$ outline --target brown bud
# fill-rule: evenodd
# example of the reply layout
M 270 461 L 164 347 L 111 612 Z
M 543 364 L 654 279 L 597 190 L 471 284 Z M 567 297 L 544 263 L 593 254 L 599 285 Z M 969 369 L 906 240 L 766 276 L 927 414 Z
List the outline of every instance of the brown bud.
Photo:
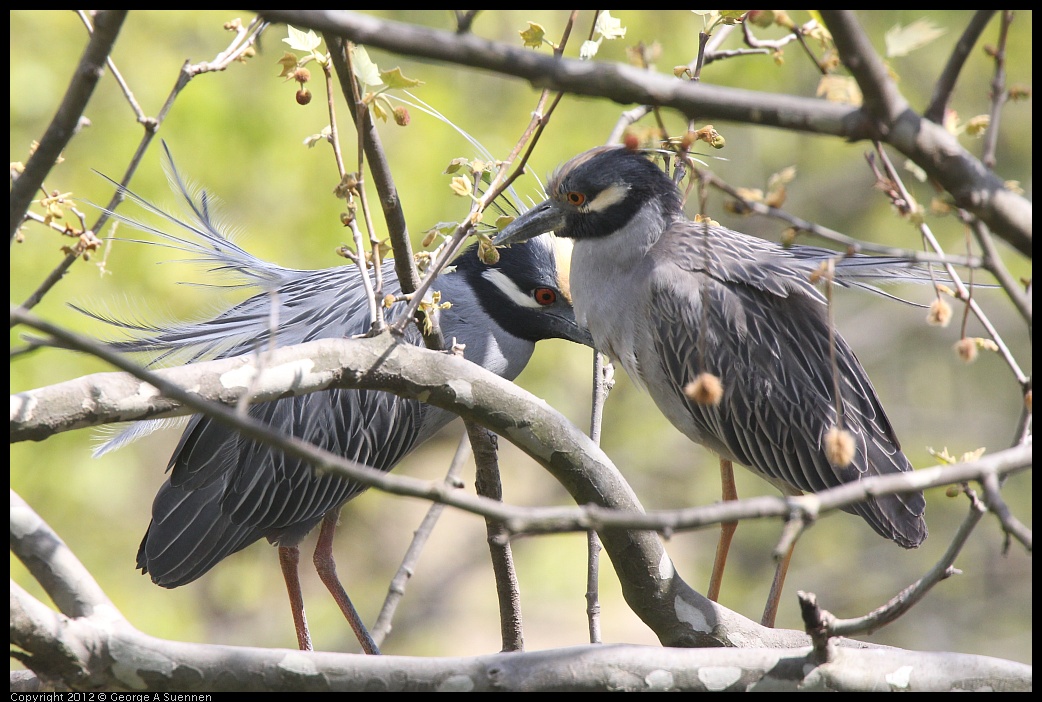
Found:
M 849 431 L 834 426 L 825 434 L 825 444 L 826 456 L 831 464 L 836 467 L 844 467 L 850 464 L 853 459 L 855 451 L 854 439 Z
M 694 380 L 686 385 L 683 390 L 686 397 L 698 404 L 715 406 L 722 400 L 723 388 L 720 378 L 710 373 L 702 372 Z
M 954 344 L 954 349 L 960 359 L 966 363 L 971 363 L 976 360 L 978 353 L 978 349 L 975 339 L 963 337 Z
M 936 326 L 945 327 L 949 324 L 952 316 L 952 310 L 950 305 L 944 300 L 937 298 L 931 304 L 928 312 L 927 319 L 928 324 Z
M 499 262 L 500 256 L 499 251 L 488 241 L 479 241 L 478 250 L 478 255 L 480 260 L 487 265 L 494 265 Z

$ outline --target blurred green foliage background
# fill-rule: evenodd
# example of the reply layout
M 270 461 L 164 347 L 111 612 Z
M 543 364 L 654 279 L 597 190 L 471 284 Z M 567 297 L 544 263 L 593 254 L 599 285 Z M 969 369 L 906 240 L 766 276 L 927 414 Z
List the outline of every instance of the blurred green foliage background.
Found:
M 228 559 L 199 581 L 169 592 L 134 572 L 134 556 L 178 431 L 167 431 L 97 460 L 90 458 L 97 432 L 78 431 L 11 447 L 11 484 L 66 540 L 133 624 L 155 636 L 214 643 L 294 647 L 293 631 L 275 551 L 262 542 Z M 302 141 L 328 123 L 321 82 L 311 82 L 315 99 L 304 108 L 293 100 L 297 84 L 277 78 L 285 27 L 266 31 L 257 57 L 191 81 L 160 128 L 182 171 L 223 200 L 223 216 L 249 251 L 290 268 L 342 266 L 333 249 L 347 240 L 332 191 L 338 179 L 327 145 L 307 149 Z M 845 291 L 838 296 L 838 325 L 867 368 L 914 465 L 934 465 L 927 449 L 1006 448 L 1020 412 L 1019 390 L 1000 357 L 987 353 L 967 367 L 952 354 L 961 315 L 945 330 L 925 325 L 925 310 Z M 915 228 L 895 216 L 864 161 L 869 144 L 717 122 L 728 144 L 709 165 L 734 186 L 764 188 L 771 173 L 795 165 L 786 208 L 794 214 L 865 240 L 918 249 Z M 871 639 L 908 648 L 976 653 L 1031 662 L 1031 560 L 1016 543 L 1003 555 L 1003 536 L 994 518 L 985 519 L 957 564 L 964 573 L 943 583 L 902 619 Z M 928 493 L 930 537 L 922 548 L 908 553 L 880 539 L 855 517 L 830 514 L 800 539 L 777 625 L 799 628 L 795 590 L 811 590 L 837 616 L 857 616 L 881 604 L 922 574 L 941 556 L 968 506 L 936 490 Z M 469 655 L 499 650 L 498 616 L 482 521 L 471 515 L 445 513 L 410 583 L 384 652 L 419 655 Z M 162 249 L 117 240 L 89 262 L 80 261 L 34 312 L 82 332 L 111 339 L 112 330 L 69 309 L 68 303 L 151 321 L 202 316 L 237 298 L 178 283 L 211 281 L 206 272 L 177 263 Z M 711 503 L 720 497 L 716 458 L 676 432 L 621 370 L 605 414 L 603 444 L 649 510 Z M 23 162 L 55 112 L 86 43 L 86 31 L 71 11 L 11 12 L 10 160 Z M 425 82 L 414 92 L 499 156 L 505 156 L 529 121 L 538 91 L 516 79 L 369 50 L 374 62 Z M 231 38 L 220 26 L 241 12 L 130 12 L 112 57 L 148 116 L 158 114 L 184 62 L 211 60 Z M 573 534 L 514 541 L 528 649 L 585 643 L 585 536 Z M 371 623 L 427 504 L 370 492 L 345 507 L 336 542 L 340 575 L 364 618 Z M 409 126 L 379 125 L 415 241 L 433 224 L 462 218 L 469 205 L 451 194 L 444 170 L 451 158 L 478 156 L 450 127 L 413 109 Z M 105 74 L 85 113 L 92 125 L 74 138 L 44 185 L 88 202 L 107 203 L 113 188 L 93 171 L 120 178 L 143 133 L 111 75 Z M 921 111 L 970 13 L 949 11 L 864 12 L 860 18 L 880 52 L 886 30 L 925 17 L 946 30 L 942 38 L 890 64 L 913 108 Z M 603 142 L 625 108 L 609 101 L 566 96 L 535 151 L 528 171 L 542 180 L 564 159 Z M 582 426 L 588 426 L 591 353 L 562 342 L 544 342 L 518 382 Z M 654 69 L 666 74 L 695 56 L 701 20 L 687 11 L 618 11 L 627 37 L 603 44 L 596 61 L 627 61 L 626 48 L 641 42 L 662 47 Z M 758 620 L 774 567 L 769 557 L 782 525 L 767 521 L 743 524 L 736 534 L 721 603 Z M 787 47 L 781 66 L 765 55 L 715 62 L 702 72 L 706 83 L 812 97 L 819 77 L 797 45 Z M 58 262 L 63 240 L 41 226 L 29 225 L 11 253 L 11 301 L 22 302 Z M 1003 109 L 996 171 L 1032 193 L 1030 99 Z M 526 505 L 569 504 L 568 494 L 535 464 L 504 441 L 501 445 L 506 501 Z M 110 369 L 92 358 L 45 349 L 12 362 L 12 392 Z M 318 649 L 355 651 L 358 644 L 310 566 L 303 569 L 308 616 Z M 602 620 L 606 642 L 658 643 L 622 600 L 608 559 L 602 565 Z M 517 46 L 527 21 L 540 22 L 554 39 L 568 18 L 565 11 L 486 11 L 474 23 L 475 34 Z M 713 559 L 717 530 L 674 535 L 666 548 L 689 584 L 704 591 Z M 952 105 L 962 121 L 988 112 L 993 65 L 978 45 L 966 66 Z M 985 291 L 980 301 L 1026 371 L 1030 372 L 1029 334 L 1001 292 Z M 399 471 L 430 480 L 442 477 L 462 430 L 458 422 L 403 463 Z M 1032 13 L 1019 13 L 1009 38 L 1009 83 L 1031 86 Z M 155 141 L 130 187 L 152 201 L 174 207 Z M 777 221 L 729 216 L 718 193 L 711 193 L 708 210 L 721 223 L 774 239 L 785 227 Z M 1031 473 L 1014 477 L 1003 493 L 1018 517 L 1031 525 Z M 927 217 L 948 252 L 964 251 L 965 231 L 952 217 Z M 398 11 L 381 16 L 452 30 L 450 12 Z M 338 95 L 341 140 L 350 169 L 355 161 L 355 136 Z M 739 496 L 774 494 L 767 484 L 740 470 Z M 594 14 L 584 10 L 567 53 L 575 56 Z M 46 601 L 46 597 L 12 556 L 12 578 Z M 1031 276 L 1031 263 L 1000 245 L 1015 275 Z M 934 193 L 909 175 L 907 183 L 925 205 Z M 537 180 L 517 183 L 520 196 L 540 199 Z M 928 289 L 896 291 L 919 302 L 930 302 Z M 666 113 L 669 130 L 682 133 L 683 119 Z M 998 18 L 994 18 L 982 43 L 996 43 Z M 963 137 L 965 147 L 979 154 L 979 142 Z M 969 335 L 983 334 L 971 318 Z M 83 203 L 89 223 L 97 211 Z

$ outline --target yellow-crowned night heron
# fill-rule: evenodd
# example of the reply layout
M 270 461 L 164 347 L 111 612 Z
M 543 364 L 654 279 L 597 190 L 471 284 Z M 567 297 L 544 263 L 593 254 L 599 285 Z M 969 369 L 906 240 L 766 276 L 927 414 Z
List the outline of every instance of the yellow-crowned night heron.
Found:
M 174 588 L 196 580 L 226 557 L 263 538 L 278 546 L 300 648 L 311 648 L 297 574 L 298 544 L 319 522 L 323 523 L 314 560 L 320 575 L 369 653 L 377 651 L 338 580 L 330 546 L 341 505 L 366 489 L 364 485 L 330 475 L 316 475 L 307 463 L 245 438 L 220 423 L 198 415 L 190 420 L 168 464 L 170 475 L 154 499 L 153 518 L 137 554 L 137 566 L 161 587 Z M 363 334 L 370 330 L 369 312 L 355 265 L 319 270 L 290 270 L 259 259 L 228 240 L 212 221 L 207 193 L 192 197 L 170 161 L 171 181 L 192 214 L 191 222 L 183 222 L 129 192 L 128 196 L 169 223 L 176 233 L 124 219 L 212 270 L 236 274 L 242 284 L 263 291 L 211 319 L 168 326 L 148 326 L 106 319 L 132 332 L 135 338 L 115 344 L 121 351 L 151 353 L 154 363 L 173 360 L 188 361 L 245 354 L 268 342 L 272 303 L 277 305 L 275 345 L 280 347 L 322 338 L 345 338 Z M 577 326 L 566 286 L 559 274 L 555 242 L 549 237 L 541 237 L 502 253 L 498 263 L 486 266 L 471 247 L 455 259 L 453 271 L 441 275 L 433 286 L 452 307 L 439 312 L 442 335 L 465 346 L 464 357 L 503 377 L 513 379 L 524 369 L 538 340 L 561 338 L 592 346 L 589 333 Z M 374 468 L 388 470 L 455 417 L 445 410 L 383 392 L 335 389 L 252 406 L 248 414 L 278 430 Z M 100 451 L 119 446 L 155 428 L 147 423 L 135 425 Z M 383 266 L 384 294 L 401 294 L 392 265 Z M 406 342 L 421 345 L 419 333 L 409 324 Z M 389 322 L 396 320 L 400 306 L 390 309 Z
M 824 297 L 809 280 L 822 262 L 838 258 L 835 252 L 813 246 L 784 247 L 719 226 L 692 222 L 685 217 L 680 193 L 668 176 L 641 153 L 617 147 L 600 147 L 576 156 L 562 166 L 549 182 L 549 198 L 509 224 L 494 240 L 497 244 L 519 243 L 548 231 L 574 240 L 570 280 L 578 322 L 590 329 L 596 348 L 622 364 L 635 383 L 645 386 L 661 411 L 682 433 L 720 456 L 727 498 L 734 499 L 733 482 L 727 487 L 731 461 L 747 466 L 787 495 L 818 491 L 871 476 L 912 470 L 865 371 L 840 335 L 830 333 Z M 918 546 L 927 536 L 923 493 L 875 497 L 849 508 L 881 535 L 908 549 Z M 873 289 L 867 280 L 915 277 L 898 259 L 853 256 L 835 260 L 836 283 Z M 826 436 L 837 425 L 853 438 L 853 455 L 830 462 Z M 722 396 L 692 399 L 692 384 L 704 374 L 720 379 Z M 779 566 L 763 622 L 772 625 L 789 556 Z M 709 592 L 715 600 L 733 524 L 721 539 Z M 839 402 L 835 390 L 832 356 L 838 370 Z

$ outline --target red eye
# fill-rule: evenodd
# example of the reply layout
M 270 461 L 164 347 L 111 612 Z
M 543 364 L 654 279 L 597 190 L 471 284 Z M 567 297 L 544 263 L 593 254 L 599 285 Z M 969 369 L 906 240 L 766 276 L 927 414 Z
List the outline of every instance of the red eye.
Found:
M 542 287 L 540 288 L 536 288 L 533 292 L 533 298 L 539 305 L 548 306 L 554 304 L 557 299 L 557 292 L 551 288 Z
M 566 201 L 570 204 L 577 207 L 583 205 L 586 201 L 586 197 L 584 193 L 574 191 L 570 191 L 565 194 Z

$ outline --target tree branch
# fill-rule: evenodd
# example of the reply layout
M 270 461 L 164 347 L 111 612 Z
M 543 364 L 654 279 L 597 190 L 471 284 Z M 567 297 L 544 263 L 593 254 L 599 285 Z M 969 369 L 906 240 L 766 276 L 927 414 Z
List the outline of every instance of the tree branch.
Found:
M 1007 189 L 1003 182 L 963 147 L 942 127 L 913 113 L 890 79 L 874 68 L 879 58 L 863 60 L 855 51 L 866 42 L 857 38 L 864 34 L 849 15 L 836 12 L 822 12 L 839 23 L 837 43 L 845 62 L 853 62 L 859 85 L 872 104 L 860 108 L 827 101 L 750 91 L 685 81 L 619 64 L 550 57 L 468 35 L 459 35 L 342 11 L 260 11 L 264 19 L 312 28 L 400 54 L 428 58 L 526 79 L 535 87 L 610 99 L 623 104 L 647 104 L 675 109 L 692 119 L 707 120 L 718 119 L 840 137 L 851 141 L 869 139 L 884 141 L 910 157 L 954 197 L 956 204 L 974 213 L 1027 257 L 1031 257 L 1032 204 Z
M 205 691 L 398 690 L 480 691 L 505 690 L 708 690 L 805 689 L 867 690 L 872 689 L 929 690 L 963 688 L 969 679 L 976 688 L 1009 691 L 1031 689 L 1031 666 L 981 656 L 913 652 L 886 648 L 836 647 L 827 662 L 819 665 L 810 649 L 742 648 L 664 649 L 632 645 L 581 646 L 528 653 L 508 653 L 471 657 L 418 658 L 397 656 L 368 656 L 181 643 L 154 638 L 137 631 L 115 607 L 98 608 L 77 617 L 51 610 L 12 581 L 10 588 L 11 640 L 18 658 L 52 686 L 56 680 L 72 689 Z M 28 505 L 13 496 L 11 533 L 42 533 L 64 550 L 63 560 L 75 558 Z
M 12 186 L 10 194 L 10 238 L 14 237 L 31 202 L 64 148 L 77 130 L 81 116 L 95 88 L 103 73 L 105 64 L 128 11 L 100 11 L 97 16 L 94 31 L 60 105 L 37 148 L 29 159 L 22 173 Z
M 352 387 L 383 390 L 423 400 L 493 429 L 537 460 L 569 491 L 576 503 L 620 511 L 626 529 L 607 527 L 617 515 L 588 508 L 565 515 L 577 530 L 597 529 L 619 576 L 627 602 L 666 645 L 746 645 L 755 638 L 771 645 L 802 645 L 802 634 L 763 628 L 711 602 L 689 587 L 675 570 L 655 532 L 630 530 L 662 518 L 678 527 L 733 521 L 736 516 L 716 514 L 721 505 L 679 511 L 664 517 L 646 516 L 632 489 L 603 452 L 565 418 L 518 387 L 465 360 L 403 344 L 386 335 L 358 340 L 323 340 L 276 350 L 264 368 L 276 377 L 292 378 L 291 392 L 316 379 L 346 383 Z M 277 443 L 282 450 L 311 462 L 319 470 L 329 470 L 390 492 L 431 499 L 504 521 L 512 532 L 541 527 L 556 515 L 552 509 L 534 510 L 540 521 L 530 521 L 530 512 L 508 511 L 502 503 L 446 489 L 443 485 L 388 474 L 346 461 L 292 437 L 271 437 L 266 426 L 217 406 L 217 420 L 233 422 L 250 437 L 266 443 Z M 824 493 L 784 499 L 759 498 L 741 503 L 742 517 L 799 514 L 813 521 L 821 511 L 858 501 L 870 494 L 923 489 L 942 479 L 940 468 L 850 483 Z M 219 392 L 250 385 L 261 399 L 274 392 L 269 384 L 241 371 L 249 356 L 187 366 L 195 373 L 208 366 L 222 369 L 208 378 L 200 374 L 191 387 L 217 388 Z M 12 416 L 32 420 L 35 407 L 46 407 L 82 379 L 39 391 L 18 394 L 12 401 Z M 1031 445 L 1013 449 L 961 467 L 978 472 L 982 467 L 1031 465 Z M 86 383 L 71 404 L 91 404 L 103 383 Z M 199 408 L 200 400 L 164 380 L 162 390 Z M 135 396 L 166 403 L 137 382 Z M 676 616 L 681 603 L 698 616 Z M 133 363 L 108 351 L 117 363 L 133 368 Z M 290 362 L 283 360 L 303 350 L 311 354 Z M 706 512 L 713 518 L 702 522 Z

